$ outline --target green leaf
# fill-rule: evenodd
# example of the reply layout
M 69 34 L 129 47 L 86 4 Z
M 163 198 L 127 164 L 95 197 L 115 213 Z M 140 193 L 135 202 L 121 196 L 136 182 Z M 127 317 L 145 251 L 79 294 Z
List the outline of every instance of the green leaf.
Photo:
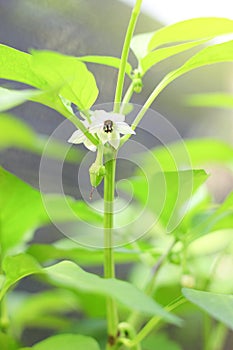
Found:
M 89 63 L 92 63 L 104 65 L 115 68 L 119 69 L 120 67 L 121 59 L 116 57 L 106 56 L 101 56 L 95 55 L 97 56 L 83 56 L 77 57 L 78 60 Z M 132 71 L 132 67 L 127 61 L 126 68 L 126 73 L 130 76 Z
M 185 100 L 185 101 L 188 105 L 202 107 L 212 107 L 227 108 L 232 109 L 233 107 L 233 96 L 232 94 L 222 93 L 209 93 L 205 94 L 195 94 L 188 96 Z
M 214 210 L 212 208 L 210 211 L 206 210 L 200 213 L 195 217 L 195 215 L 190 225 L 190 235 L 186 238 L 190 242 L 206 234 L 219 230 L 228 229 L 232 229 L 233 217 L 233 192 L 231 192 L 222 204 Z
M 150 41 L 148 47 L 149 51 L 153 50 L 157 47 L 163 45 L 171 43 L 186 41 L 200 40 L 201 39 L 214 37 L 230 33 L 233 33 L 233 21 L 229 19 L 225 18 L 214 18 L 208 17 L 206 18 L 196 18 L 179 22 L 168 26 L 161 29 L 155 32 Z
M 70 197 L 61 195 L 55 195 L 43 194 L 43 202 L 39 191 L 33 188 L 15 176 L 11 174 L 2 168 L 0 168 L 0 218 L 1 227 L 0 240 L 1 249 L 3 254 L 16 247 L 18 252 L 26 241 L 31 239 L 36 228 L 49 224 L 52 220 L 55 222 L 77 222 L 81 220 L 98 223 L 102 222 L 102 217 L 83 202 L 77 201 Z
M 38 51 L 32 50 L 32 68 L 35 73 L 45 81 L 45 84 L 41 87 L 43 90 L 58 89 L 63 97 L 77 105 L 82 110 L 90 108 L 95 101 L 98 95 L 98 91 L 93 74 L 86 68 L 85 64 L 76 59 L 75 57 L 67 56 L 55 52 L 45 51 Z
M 68 348 L 70 350 L 86 349 L 91 350 L 100 350 L 99 346 L 95 339 L 85 336 L 73 334 L 59 334 L 61 335 L 56 335 L 46 339 L 34 345 L 31 349 L 36 350 L 63 350 Z
M 233 146 L 223 141 L 212 139 L 205 138 L 203 139 L 195 139 L 185 140 L 181 142 L 177 142 L 167 145 L 167 147 L 162 146 L 152 149 L 152 154 L 153 158 L 149 156 L 142 153 L 141 157 L 144 161 L 143 169 L 151 173 L 155 173 L 162 170 L 165 171 L 173 171 L 178 169 L 194 167 L 199 167 L 206 163 L 211 163 L 232 164 L 233 160 Z
M 0 219 L 1 226 L 0 241 L 1 249 L 3 254 L 8 250 L 20 244 L 25 238 L 30 239 L 32 234 L 32 230 L 37 226 L 42 208 L 42 204 L 39 192 L 2 168 L 0 168 L 0 214 L 1 212 Z
M 175 316 L 165 311 L 162 307 L 149 297 L 132 285 L 127 282 L 115 279 L 104 279 L 96 275 L 86 272 L 74 263 L 68 261 L 65 261 L 44 269 L 49 278 L 49 280 L 53 282 L 57 285 L 87 293 L 104 295 L 105 296 L 110 296 L 128 308 L 149 315 L 157 315 L 162 317 L 165 321 L 176 324 L 179 324 L 179 319 Z
M 3 88 L 0 87 L 0 112 L 13 108 L 25 102 L 34 96 L 35 96 L 41 93 L 40 92 L 36 90 L 10 90 Z
M 66 222 L 83 221 L 98 224 L 102 226 L 103 216 L 94 210 L 90 207 L 83 201 L 75 201 L 72 197 L 55 194 L 43 194 L 43 202 L 45 206 L 44 214 L 44 218 L 45 219 L 41 218 L 41 222 L 47 223 L 50 219 L 53 222 Z
M 45 81 L 35 74 L 31 67 L 31 55 L 21 51 L 15 49 L 5 45 L 0 44 L 0 78 L 9 80 L 13 80 L 33 86 L 39 88 L 45 84 Z
M 148 53 L 150 51 L 148 48 L 149 43 L 154 35 L 155 32 L 151 32 L 147 33 L 144 33 L 133 36 L 130 46 L 130 47 L 138 60 L 139 61 L 145 57 Z
M 83 247 L 70 240 L 63 239 L 51 245 L 41 244 L 35 244 L 31 245 L 27 250 L 28 253 L 33 256 L 41 263 L 47 262 L 53 260 L 68 259 L 73 261 L 79 264 L 87 266 L 92 265 L 101 265 L 103 261 L 103 256 L 104 254 L 103 249 L 92 249 L 87 247 Z M 124 248 L 116 248 L 114 252 L 115 263 L 122 264 L 137 261 L 140 259 L 139 255 L 139 251 L 132 250 Z
M 76 296 L 71 292 L 63 290 L 54 289 L 48 291 L 42 292 L 38 294 L 27 294 L 23 295 L 23 299 L 20 303 L 20 305 L 16 308 L 11 316 L 11 320 L 13 327 L 17 332 L 17 334 L 21 334 L 21 333 L 25 327 L 38 327 L 63 330 L 68 325 L 70 321 L 64 318 L 64 314 L 68 312 L 72 312 L 77 311 L 78 307 L 78 301 Z M 17 291 L 16 293 L 11 293 L 9 300 L 10 304 L 13 296 L 18 299 L 20 298 Z M 52 316 L 55 322 L 51 323 L 51 318 Z
M 152 212 L 169 232 L 176 228 L 183 218 L 188 208 L 188 202 L 193 194 L 197 189 L 207 179 L 208 175 L 202 170 L 185 170 L 187 171 L 159 172 L 153 175 L 151 174 L 146 177 L 137 177 L 129 179 L 130 183 L 133 188 L 134 197 L 140 201 L 146 209 Z M 124 190 L 129 191 L 128 183 L 124 182 L 119 186 Z
M 199 40 L 199 41 L 184 43 L 176 45 L 169 47 L 158 49 L 154 51 L 150 52 L 144 57 L 142 59 L 140 62 L 140 70 L 142 75 L 144 75 L 152 66 L 165 59 L 172 56 L 185 51 L 189 50 L 206 42 L 208 41 L 206 40 Z
M 174 55 L 185 51 L 202 44 L 217 36 L 230 33 L 233 33 L 233 20 L 222 18 L 197 18 L 180 22 L 174 24 L 160 29 L 155 32 L 145 33 L 134 36 L 131 44 L 131 48 L 133 51 L 139 62 L 139 72 L 143 75 L 155 64 L 165 59 Z M 158 49 L 158 46 L 170 44 L 172 46 Z M 184 43 L 185 41 L 189 42 Z
M 21 82 L 37 88 L 44 92 L 37 96 L 31 97 L 31 100 L 38 103 L 41 103 L 54 109 L 69 119 L 71 118 L 71 113 L 64 104 L 59 94 L 78 105 L 82 109 L 89 109 L 96 99 L 98 92 L 94 77 L 87 69 L 84 63 L 78 61 L 75 57 L 62 55 L 55 52 L 43 51 L 33 51 L 33 56 L 29 54 L 20 51 L 4 45 L 0 45 L 0 78 Z
M 23 278 L 32 274 L 38 273 L 41 272 L 41 268 L 33 257 L 27 254 L 19 254 L 15 256 L 7 256 L 3 261 L 3 270 L 5 275 L 5 279 L 1 287 L 0 295 L 0 299 L 2 299 L 8 290 L 12 286 Z
M 0 149 L 6 149 L 4 148 L 14 147 L 35 153 L 36 154 L 42 155 L 46 145 L 46 156 L 52 158 L 66 160 L 64 161 L 75 163 L 79 162 L 81 158 L 81 152 L 76 148 L 71 148 L 68 144 L 61 142 L 63 141 L 52 139 L 47 145 L 47 140 L 48 136 L 38 134 L 27 124 L 23 121 L 9 114 L 0 114 Z
M 156 97 L 166 86 L 179 77 L 188 72 L 192 70 L 206 65 L 223 62 L 229 62 L 233 61 L 233 41 L 228 41 L 230 42 L 226 42 L 205 48 L 192 57 L 187 61 L 179 68 L 167 74 L 157 86 L 153 93 L 153 96 Z
M 223 323 L 231 329 L 233 330 L 233 295 L 220 294 L 207 292 L 191 289 L 183 288 L 182 290 L 183 294 L 189 301 L 198 306 L 205 311 L 214 318 L 219 321 Z
M 181 350 L 181 348 L 177 343 L 172 340 L 169 339 L 167 335 L 162 333 L 163 334 L 159 333 L 158 334 L 149 336 L 142 342 L 143 348 L 145 350 L 159 349 L 168 350 Z

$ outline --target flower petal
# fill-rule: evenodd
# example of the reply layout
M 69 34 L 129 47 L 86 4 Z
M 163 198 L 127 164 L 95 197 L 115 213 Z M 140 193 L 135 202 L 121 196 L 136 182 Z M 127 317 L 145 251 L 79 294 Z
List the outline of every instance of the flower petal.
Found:
M 108 141 L 108 134 L 101 129 L 99 130 L 98 130 L 97 134 L 103 145 L 104 144 Z
M 109 117 L 109 113 L 103 110 L 95 110 L 92 115 L 95 118 L 96 122 L 103 122 L 104 124 L 104 121 L 110 119 Z
M 120 143 L 120 136 L 119 132 L 115 131 L 111 132 L 113 133 L 106 134 L 108 135 L 108 141 L 116 150 L 119 147 Z
M 116 125 L 115 130 L 116 128 L 118 132 L 122 134 L 135 134 L 135 132 L 127 123 L 123 122 L 117 122 Z
M 104 123 L 97 122 L 93 122 L 93 125 L 92 123 L 89 129 L 89 132 L 92 134 L 98 133 L 99 131 L 103 130 L 104 124 Z
M 79 144 L 85 141 L 86 140 L 86 136 L 84 135 L 82 131 L 78 130 L 76 130 L 71 136 L 68 141 L 70 143 Z
M 86 138 L 86 140 L 84 142 L 85 147 L 90 150 L 90 151 L 95 152 L 97 148 L 96 147 L 90 140 Z
M 125 116 L 122 114 L 110 112 L 108 115 L 108 119 L 112 120 L 114 123 L 123 122 L 125 121 Z

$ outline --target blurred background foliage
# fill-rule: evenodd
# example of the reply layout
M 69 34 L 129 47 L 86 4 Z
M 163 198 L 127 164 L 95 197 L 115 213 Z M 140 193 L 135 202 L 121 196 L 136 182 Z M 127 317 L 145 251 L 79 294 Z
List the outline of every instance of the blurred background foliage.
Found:
M 0 0 L 0 23 L 1 43 L 26 51 L 32 48 L 54 50 L 66 54 L 78 56 L 94 54 L 120 56 L 123 41 L 131 10 L 126 4 L 113 0 L 28 0 Z M 185 75 L 168 86 L 156 100 L 152 107 L 167 118 L 176 128 L 183 138 L 216 138 L 219 142 L 202 141 L 200 150 L 197 149 L 198 141 L 192 140 L 188 145 L 190 153 L 195 147 L 194 156 L 199 153 L 202 157 L 193 160 L 195 167 L 203 166 L 211 175 L 207 181 L 210 192 L 218 202 L 222 202 L 233 187 L 233 174 L 224 164 L 229 163 L 232 158 L 232 147 L 228 147 L 220 141 L 232 142 L 233 130 L 232 108 L 225 108 L 226 104 L 218 103 L 215 109 L 206 102 L 201 102 L 198 96 L 190 98 L 191 94 L 210 93 L 226 93 L 232 96 L 233 90 L 232 80 L 233 72 L 232 63 L 224 63 L 201 68 Z M 88 334 L 93 326 L 93 334 L 97 333 L 100 340 L 105 326 L 103 319 L 104 301 L 102 297 L 95 298 L 95 308 L 90 295 L 75 295 L 67 291 L 57 289 L 55 299 L 54 292 L 46 291 L 41 303 L 39 295 L 27 294 L 45 288 L 44 281 L 37 281 L 27 278 L 19 286 L 20 293 L 10 295 L 10 306 L 17 306 L 20 312 L 15 314 L 13 321 L 16 332 L 21 333 L 21 327 L 31 325 L 31 309 L 37 317 L 33 317 L 33 327 L 44 328 L 53 325 L 56 330 L 73 329 Z M 0 165 L 38 189 L 40 159 L 47 137 L 65 119 L 53 110 L 31 102 L 28 102 L 11 110 L 11 114 L 0 114 Z M 41 243 L 50 243 L 63 237 L 54 226 L 37 229 L 32 247 L 28 248 L 28 252 L 43 262 L 53 259 L 69 258 L 81 264 L 88 265 L 94 271 L 100 272 L 98 266 L 102 260 L 102 252 L 96 251 L 88 262 L 86 252 L 66 240 L 60 241 L 47 251 Z M 158 64 L 143 78 L 144 88 L 142 93 L 134 97 L 133 101 L 138 104 L 143 103 L 153 88 L 167 72 L 179 66 L 198 49 L 194 49 L 172 57 Z M 195 307 L 186 305 L 180 312 L 188 318 L 187 327 L 182 331 L 172 328 L 171 335 L 183 344 L 189 343 L 189 349 L 201 349 L 201 343 L 196 342 L 205 318 Z M 206 260 L 206 250 L 200 251 L 200 242 L 190 248 L 189 266 L 193 265 L 193 257 L 199 256 L 192 269 L 200 285 L 206 281 L 215 253 L 219 251 L 219 237 L 214 235 Z M 180 253 L 178 248 L 177 256 L 171 257 L 171 263 L 162 270 L 159 276 L 159 286 L 155 296 L 163 305 L 170 301 L 171 293 L 178 296 L 180 286 L 178 282 L 180 271 L 173 261 Z M 117 75 L 117 70 L 108 67 L 88 64 L 89 69 L 94 72 L 100 91 L 97 104 L 107 103 L 113 100 Z M 84 149 L 80 147 L 72 147 L 67 155 L 63 173 L 64 188 L 67 194 L 80 198 L 75 176 L 77 165 L 84 155 Z M 123 267 L 130 261 L 138 261 L 138 252 L 147 243 L 143 242 L 123 259 L 120 253 L 115 259 L 122 264 L 117 269 L 118 275 L 124 278 L 128 272 Z M 138 23 L 136 33 L 151 31 L 161 27 L 161 23 L 142 13 Z M 225 270 L 227 280 L 229 272 L 226 267 L 233 265 L 229 260 L 232 252 L 230 232 L 224 235 L 224 260 L 219 268 Z M 68 147 L 61 140 L 57 140 L 49 147 L 49 154 L 55 162 Z M 129 275 L 130 280 L 137 285 L 145 274 L 144 268 L 137 264 Z M 31 329 L 23 334 L 26 344 L 30 343 L 45 336 L 45 332 L 33 334 Z M 154 237 L 152 231 L 152 246 L 167 247 L 168 239 L 160 235 Z M 95 319 L 91 321 L 80 320 L 77 326 L 76 319 L 77 307 Z M 168 164 L 166 152 L 158 147 L 154 152 L 162 164 Z M 0 85 L 7 88 L 20 88 L 24 85 L 2 80 Z M 169 343 L 162 332 L 156 340 L 158 348 L 162 348 L 164 343 Z M 157 140 L 151 140 L 145 135 L 144 144 L 154 148 L 157 144 Z M 45 317 L 44 300 L 50 305 L 51 318 Z M 218 276 L 213 287 L 215 290 L 224 281 Z M 145 342 L 145 348 L 155 344 L 153 336 Z M 233 291 L 231 281 L 223 287 L 225 292 Z M 170 349 L 178 350 L 179 346 L 170 340 Z M 155 250 L 153 258 L 160 256 L 161 252 Z M 174 142 L 173 136 L 168 135 L 167 141 Z M 47 225 L 48 218 L 44 216 L 42 222 Z M 63 316 L 54 318 L 54 311 Z M 69 316 L 68 321 L 63 318 L 65 312 Z M 123 170 L 125 162 L 119 163 Z M 205 249 L 210 244 L 207 238 Z M 197 223 L 203 222 L 198 216 Z M 131 63 L 135 60 L 131 53 Z M 133 171 L 129 166 L 129 176 Z M 78 202 L 72 202 L 75 207 Z M 227 105 L 231 104 L 227 98 Z M 229 336 L 229 350 L 231 341 Z

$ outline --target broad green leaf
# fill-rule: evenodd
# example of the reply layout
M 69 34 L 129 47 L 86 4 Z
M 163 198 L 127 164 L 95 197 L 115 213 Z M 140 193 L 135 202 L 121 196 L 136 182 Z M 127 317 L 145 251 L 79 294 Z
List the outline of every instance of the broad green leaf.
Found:
M 192 57 L 187 61 L 179 68 L 167 74 L 157 86 L 153 93 L 155 99 L 161 91 L 168 85 L 173 81 L 184 74 L 192 70 L 206 65 L 218 63 L 223 62 L 229 62 L 233 61 L 233 41 L 228 41 L 230 42 L 226 42 L 205 48 Z
M 184 43 L 164 48 L 158 49 L 154 51 L 148 53 L 145 57 L 141 59 L 140 64 L 140 70 L 142 75 L 143 75 L 154 65 L 169 57 L 188 50 L 200 45 L 206 42 L 208 40 L 201 40 L 197 41 L 185 43 Z
M 79 162 L 81 157 L 81 152 L 77 149 L 71 148 L 66 144 L 61 141 L 53 139 L 47 145 L 47 136 L 38 134 L 27 124 L 24 121 L 9 114 L 0 114 L 0 149 L 6 149 L 4 148 L 14 147 L 32 152 L 41 155 L 43 154 L 46 145 L 46 156 L 51 158 L 60 159 L 64 160 L 68 162 Z
M 182 291 L 184 296 L 191 302 L 198 306 L 205 311 L 214 318 L 219 321 L 223 323 L 231 329 L 233 330 L 233 295 L 221 294 L 207 292 L 191 289 L 183 288 Z
M 40 88 L 45 84 L 45 80 L 35 74 L 31 67 L 31 55 L 21 51 L 15 49 L 5 45 L 0 44 L 0 78 L 9 80 L 13 80 L 33 86 L 39 88 Z
M 140 158 L 145 159 L 143 169 L 152 173 L 158 172 L 162 168 L 163 171 L 173 171 L 178 169 L 194 167 L 195 168 L 200 166 L 206 163 L 212 163 L 233 164 L 233 146 L 223 141 L 205 138 L 203 139 L 195 139 L 185 140 L 181 142 L 177 142 L 167 145 L 167 147 L 163 146 L 152 149 L 152 153 L 154 157 L 154 161 L 151 156 L 142 154 Z M 156 165 L 155 158 L 157 162 Z
M 45 51 L 38 51 L 32 50 L 32 68 L 35 73 L 45 81 L 45 85 L 41 88 L 46 91 L 52 88 L 56 89 L 59 88 L 61 95 L 78 106 L 82 110 L 90 108 L 95 101 L 98 95 L 98 91 L 93 74 L 86 68 L 85 64 L 76 59 L 75 57 L 67 56 L 55 52 Z
M 157 315 L 162 317 L 165 321 L 176 324 L 179 324 L 179 319 L 173 315 L 165 311 L 162 307 L 149 297 L 132 285 L 127 282 L 115 279 L 105 279 L 93 274 L 87 272 L 81 269 L 80 267 L 73 263 L 68 261 L 65 261 L 44 269 L 50 281 L 58 285 L 78 291 L 94 294 L 98 294 L 106 296 L 110 296 L 128 308 L 149 315 Z
M 60 94 L 64 97 L 78 105 L 82 109 L 89 109 L 94 102 L 98 94 L 98 91 L 93 74 L 88 71 L 84 63 L 78 61 L 75 57 L 62 55 L 55 52 L 43 51 L 33 51 L 33 55 L 20 51 L 4 45 L 0 45 L 0 78 L 17 81 L 37 88 L 43 90 L 43 94 L 37 96 L 31 97 L 31 101 L 41 103 L 54 109 L 69 119 L 71 118 L 71 113 L 66 107 L 61 99 Z
M 15 256 L 7 256 L 3 261 L 3 270 L 5 275 L 5 279 L 1 287 L 0 294 L 0 299 L 2 299 L 9 288 L 19 281 L 23 278 L 32 274 L 38 273 L 41 272 L 41 268 L 33 257 L 27 254 L 19 254 Z
M 17 246 L 17 250 L 22 249 L 23 244 L 31 239 L 36 228 L 49 224 L 52 220 L 55 222 L 77 222 L 81 220 L 98 223 L 102 222 L 102 217 L 83 202 L 74 200 L 73 198 L 67 196 L 43 194 L 43 203 L 39 191 L 33 188 L 18 178 L 0 167 L 0 220 L 1 224 L 0 243 L 3 254 Z
M 38 76 L 32 69 L 32 57 L 30 54 L 20 51 L 5 45 L 0 44 L 0 78 L 17 81 L 43 90 L 46 86 L 46 82 L 43 78 Z M 52 91 L 50 87 L 49 92 L 45 91 L 44 93 L 37 96 L 31 96 L 31 100 L 35 102 L 41 103 L 52 108 L 56 110 L 64 116 L 69 117 L 69 113 L 62 102 L 59 96 L 57 91 Z
M 213 210 L 206 210 L 200 213 L 195 217 L 195 215 L 189 227 L 190 233 L 187 238 L 189 242 L 190 242 L 204 235 L 218 230 L 229 229 L 233 229 L 233 191 L 226 199 L 217 209 Z
M 163 349 L 164 350 L 181 350 L 181 347 L 174 341 L 170 339 L 169 339 L 167 335 L 162 333 L 157 333 L 159 334 L 149 336 L 142 342 L 143 350 Z
M 62 350 L 66 349 L 73 350 L 83 349 L 92 350 L 100 350 L 99 346 L 95 339 L 93 338 L 81 335 L 71 334 L 59 334 L 61 335 L 56 335 L 46 339 L 34 345 L 31 349 L 36 350 Z
M 49 91 L 44 91 L 39 95 L 35 96 L 29 99 L 33 102 L 39 103 L 49 107 L 55 110 L 68 119 L 72 121 L 75 118 L 73 112 L 65 105 L 63 100 L 61 96 L 58 95 L 59 91 L 58 92 L 58 88 L 54 89 L 49 89 Z
M 130 46 L 130 47 L 138 60 L 139 61 L 140 61 L 147 55 L 150 50 L 148 48 L 149 43 L 154 35 L 155 32 L 147 32 L 149 33 L 144 33 L 133 36 Z
M 11 90 L 3 88 L 0 87 L 0 112 L 13 108 L 25 102 L 34 96 L 38 95 L 41 93 L 39 91 L 35 90 Z
M 148 47 L 149 51 L 153 50 L 159 46 L 171 43 L 186 41 L 190 41 L 213 37 L 230 33 L 233 33 L 233 21 L 229 19 L 225 18 L 218 18 L 205 17 L 201 18 L 196 18 L 179 22 L 160 29 L 154 33 L 149 43 Z
M 44 219 L 45 225 L 48 221 L 48 217 L 52 222 L 71 222 L 81 220 L 87 222 L 91 222 L 102 226 L 103 216 L 94 210 L 90 207 L 83 201 L 75 201 L 72 197 L 59 195 L 55 194 L 43 194 L 43 202 L 45 206 L 44 214 L 44 218 L 40 218 L 42 223 Z
M 211 107 L 228 108 L 232 109 L 233 107 L 233 96 L 232 94 L 222 93 L 208 93 L 206 94 L 196 94 L 188 96 L 185 100 L 187 104 L 192 106 Z
M 78 60 L 89 63 L 92 63 L 104 65 L 111 67 L 113 67 L 119 69 L 121 60 L 120 58 L 108 56 L 81 56 L 76 58 L 78 59 Z M 126 68 L 126 72 L 130 77 L 130 75 L 132 71 L 132 67 L 127 61 Z
M 11 316 L 11 320 L 14 330 L 16 330 L 18 335 L 22 332 L 25 327 L 40 327 L 52 329 L 58 329 L 62 330 L 64 327 L 68 326 L 70 321 L 64 318 L 64 314 L 68 312 L 72 312 L 76 311 L 79 307 L 77 298 L 72 292 L 63 290 L 54 289 L 47 291 L 41 292 L 37 294 L 25 294 L 20 304 L 16 307 Z M 16 298 L 22 298 L 22 296 L 16 292 L 10 294 L 9 302 L 11 303 L 13 295 Z M 51 317 L 53 317 L 54 322 L 51 323 Z
M 69 259 L 79 264 L 87 266 L 90 265 L 101 265 L 103 261 L 103 256 L 104 254 L 103 249 L 92 249 L 87 247 L 83 247 L 78 245 L 74 242 L 70 240 L 63 239 L 63 240 L 58 241 L 54 244 L 50 245 L 42 244 L 34 244 L 30 246 L 27 250 L 28 253 L 35 257 L 38 261 L 42 263 L 53 260 Z M 119 264 L 122 263 L 127 263 L 140 260 L 139 251 L 132 250 L 124 248 L 115 248 L 114 255 L 115 262 Z
M 223 256 L 225 251 L 227 255 L 228 253 L 233 253 L 233 227 L 230 229 L 224 229 L 213 232 L 208 233 L 201 237 L 199 236 L 200 239 L 196 239 L 196 240 L 191 242 L 188 247 L 188 255 L 192 263 L 195 258 L 203 257 L 205 259 L 208 255 L 213 261 L 213 257 L 218 253 Z M 212 264 L 209 264 L 209 268 L 208 273 L 206 277 L 209 278 L 209 271 L 211 270 Z M 233 222 L 231 221 L 231 227 Z M 218 272 L 218 278 L 220 275 Z M 186 241 L 189 243 L 189 240 Z
M 31 231 L 37 226 L 39 219 L 39 215 L 42 210 L 42 204 L 39 192 L 2 168 L 0 168 L 0 220 L 1 224 L 0 243 L 2 252 L 4 253 L 8 250 L 20 244 L 24 238 L 31 239 Z
M 169 232 L 176 228 L 177 226 L 183 218 L 188 208 L 188 203 L 191 197 L 198 187 L 204 183 L 208 176 L 203 170 L 186 170 L 188 171 L 157 172 L 156 174 L 145 177 L 138 177 L 129 179 L 130 183 L 133 188 L 134 197 L 140 201 L 144 206 L 144 207 L 152 212 Z M 124 182 L 119 186 L 124 190 L 128 191 L 128 183 Z

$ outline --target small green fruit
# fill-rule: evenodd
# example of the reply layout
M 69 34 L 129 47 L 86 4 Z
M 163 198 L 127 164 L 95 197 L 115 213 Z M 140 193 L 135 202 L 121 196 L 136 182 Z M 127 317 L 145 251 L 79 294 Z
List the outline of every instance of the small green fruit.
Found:
M 90 179 L 91 184 L 93 187 L 97 187 L 102 181 L 105 174 L 105 166 L 103 165 L 99 165 L 95 163 L 93 163 L 89 169 Z

